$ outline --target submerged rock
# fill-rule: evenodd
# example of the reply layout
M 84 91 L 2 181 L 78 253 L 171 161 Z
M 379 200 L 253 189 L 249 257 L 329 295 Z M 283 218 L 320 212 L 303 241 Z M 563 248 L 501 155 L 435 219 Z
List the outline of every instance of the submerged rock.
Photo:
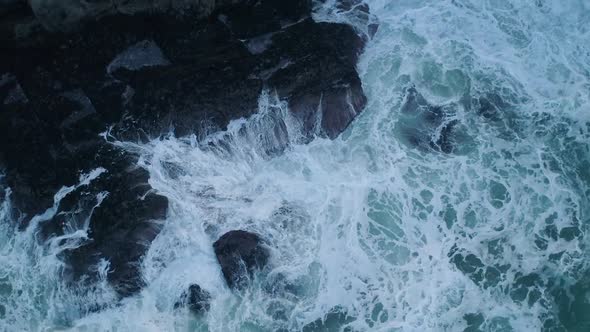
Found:
M 402 141 L 409 146 L 425 151 L 436 151 L 446 153 L 454 153 L 459 154 L 464 153 L 470 149 L 472 144 L 472 139 L 467 133 L 465 126 L 455 117 L 457 105 L 453 104 L 437 105 L 432 104 L 425 99 L 414 87 L 407 88 L 405 99 L 401 107 L 400 119 L 396 124 L 395 128 L 401 137 Z
M 216 256 L 221 266 L 222 272 L 227 283 L 230 288 L 239 288 L 245 285 L 248 278 L 257 269 L 261 269 L 267 264 L 269 257 L 268 249 L 264 246 L 260 238 L 257 234 L 239 230 L 235 230 L 226 233 L 217 240 L 213 245 Z
M 180 300 L 175 304 L 174 308 L 186 307 L 195 314 L 201 314 L 204 312 L 209 310 L 210 306 L 209 302 L 210 298 L 210 294 L 206 291 L 196 284 L 192 284 L 181 296 Z

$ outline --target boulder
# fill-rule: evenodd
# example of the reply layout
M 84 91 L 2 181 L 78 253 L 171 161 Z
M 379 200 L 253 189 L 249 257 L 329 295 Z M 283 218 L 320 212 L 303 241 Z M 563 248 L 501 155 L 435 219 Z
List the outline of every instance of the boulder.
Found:
M 268 77 L 268 84 L 276 90 L 280 98 L 286 99 L 289 103 L 290 109 L 303 123 L 305 132 L 309 134 L 317 134 L 334 138 L 343 131 L 364 107 L 366 103 L 360 80 L 356 71 L 356 63 L 364 45 L 362 38 L 350 27 L 342 24 L 328 23 L 315 23 L 312 19 L 307 19 L 274 36 L 269 49 L 262 54 L 269 62 L 279 64 L 280 59 L 286 59 L 289 65 L 281 66 Z
M 107 67 L 107 73 L 112 74 L 119 70 L 126 70 L 131 71 L 138 70 L 145 67 L 164 66 L 170 65 L 170 61 L 165 56 L 162 51 L 155 42 L 148 40 L 143 40 L 131 46 L 115 58 Z
M 185 292 L 181 296 L 180 300 L 174 304 L 174 308 L 186 307 L 195 314 L 201 314 L 209 310 L 210 306 L 209 302 L 210 298 L 210 294 L 206 291 L 202 289 L 199 285 L 195 284 L 191 284 Z
M 261 269 L 265 267 L 269 258 L 269 252 L 258 235 L 250 232 L 239 230 L 235 230 L 226 233 L 219 238 L 213 245 L 214 251 L 221 266 L 222 272 L 227 283 L 230 288 L 240 288 L 246 285 L 248 279 L 256 269 Z

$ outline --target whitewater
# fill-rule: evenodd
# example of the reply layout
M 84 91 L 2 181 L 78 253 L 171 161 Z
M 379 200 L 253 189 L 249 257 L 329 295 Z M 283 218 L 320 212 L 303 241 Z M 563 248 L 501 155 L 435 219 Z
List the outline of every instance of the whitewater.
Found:
M 88 215 L 65 235 L 40 244 L 37 226 L 55 215 L 60 199 L 106 173 L 101 167 L 80 176 L 80 183 L 56 192 L 54 206 L 33 219 L 25 230 L 16 229 L 10 209 L 10 188 L 0 187 L 3 198 L 0 210 L 0 331 L 590 331 L 590 29 L 590 0 L 480 0 L 367 0 L 379 30 L 368 43 L 357 67 L 369 104 L 336 140 L 317 137 L 309 142 L 285 103 L 268 90 L 260 95 L 258 112 L 249 118 L 232 121 L 226 131 L 201 133 L 187 137 L 164 136 L 146 143 L 123 141 L 105 128 L 104 139 L 139 156 L 138 165 L 150 172 L 150 185 L 170 202 L 164 226 L 141 263 L 146 285 L 139 295 L 117 302 L 106 281 L 107 261 L 97 267 L 104 277 L 94 288 L 76 288 L 61 281 L 63 265 L 59 254 L 86 237 Z M 249 288 L 238 292 L 227 287 L 211 245 L 220 235 L 235 228 L 250 231 L 263 237 L 271 253 L 268 266 L 255 274 Z M 211 294 L 210 311 L 199 316 L 174 305 L 190 284 L 198 284 Z M 417 91 L 429 104 L 441 106 L 441 121 L 435 125 L 424 125 L 422 116 L 403 112 L 410 91 Z M 316 4 L 314 20 L 351 23 L 363 35 L 367 29 L 353 12 L 338 11 L 332 0 Z M 448 152 L 439 144 L 451 122 L 453 131 Z M 92 200 L 89 214 L 109 194 L 104 191 Z

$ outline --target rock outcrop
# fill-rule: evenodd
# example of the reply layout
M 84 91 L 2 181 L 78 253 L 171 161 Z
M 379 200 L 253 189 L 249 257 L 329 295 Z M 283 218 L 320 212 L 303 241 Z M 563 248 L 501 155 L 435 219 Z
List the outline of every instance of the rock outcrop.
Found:
M 245 1 L 235 6 L 215 7 L 215 14 L 207 19 L 197 20 L 163 12 L 107 15 L 88 21 L 74 32 L 40 32 L 4 50 L 0 55 L 0 165 L 4 170 L 6 183 L 12 190 L 13 205 L 21 215 L 20 227 L 27 227 L 30 219 L 53 205 L 54 194 L 63 186 L 70 186 L 78 182 L 80 174 L 102 166 L 106 172 L 89 184 L 78 188 L 62 200 L 55 217 L 41 225 L 40 241 L 47 241 L 87 225 L 88 238 L 60 254 L 68 266 L 66 277 L 76 280 L 83 278 L 92 281 L 97 275 L 95 266 L 101 262 L 109 262 L 107 278 L 122 297 L 137 293 L 143 283 L 139 264 L 151 242 L 158 234 L 167 212 L 167 199 L 154 191 L 149 184 L 147 171 L 136 166 L 138 157 L 107 142 L 100 134 L 109 129 L 110 134 L 122 140 L 145 141 L 170 132 L 178 136 L 199 133 L 204 127 L 222 129 L 233 119 L 249 116 L 256 112 L 261 91 L 267 89 L 289 103 L 292 113 L 301 119 L 309 139 L 316 135 L 334 138 L 361 112 L 366 102 L 355 67 L 365 39 L 349 26 L 332 23 L 317 23 L 310 19 L 311 4 L 309 0 L 290 1 L 262 0 L 257 2 Z
M 256 269 L 262 269 L 267 264 L 269 257 L 268 249 L 264 246 L 260 237 L 256 234 L 240 230 L 236 230 L 225 233 L 213 245 L 216 256 L 221 266 L 222 272 L 227 283 L 230 288 L 240 288 L 246 285 L 249 278 Z
M 188 288 L 181 296 L 180 300 L 175 304 L 175 308 L 185 307 L 195 314 L 201 314 L 209 310 L 210 306 L 209 302 L 210 296 L 208 292 L 204 290 L 197 284 L 191 284 Z
M 68 31 L 76 28 L 85 21 L 96 19 L 102 17 L 120 14 L 129 15 L 133 15 L 154 12 L 164 12 L 176 15 L 191 14 L 195 19 L 207 17 L 216 9 L 239 2 L 240 0 L 155 0 L 148 1 L 142 0 L 27 0 L 33 12 L 42 25 L 50 31 Z

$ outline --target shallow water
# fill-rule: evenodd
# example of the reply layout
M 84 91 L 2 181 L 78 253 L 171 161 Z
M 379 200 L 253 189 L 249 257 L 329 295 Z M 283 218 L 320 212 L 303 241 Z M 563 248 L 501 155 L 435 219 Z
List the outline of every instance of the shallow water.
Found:
M 590 329 L 590 259 L 588 229 L 590 221 L 590 6 L 587 1 L 381 1 L 367 1 L 381 27 L 362 55 L 358 68 L 370 104 L 342 136 L 333 141 L 320 138 L 303 145 L 298 122 L 289 116 L 287 107 L 267 91 L 260 98 L 259 112 L 251 118 L 234 121 L 226 132 L 187 138 L 164 137 L 146 144 L 123 142 L 105 132 L 108 141 L 141 155 L 139 165 L 150 171 L 150 185 L 170 200 L 168 217 L 142 264 L 147 286 L 140 295 L 116 305 L 105 281 L 94 289 L 66 288 L 60 281 L 61 264 L 57 253 L 85 236 L 84 223 L 65 240 L 56 238 L 41 246 L 35 240 L 36 225 L 56 213 L 50 209 L 23 232 L 10 228 L 11 222 L 0 223 L 0 330 L 147 331 L 277 331 L 282 330 L 343 331 L 586 331 Z M 241 294 L 227 289 L 211 245 L 221 234 L 234 228 L 258 232 L 271 248 L 270 267 L 256 275 L 250 288 Z M 212 294 L 211 310 L 200 318 L 174 306 L 182 291 L 195 282 Z M 423 114 L 403 113 L 403 103 L 412 86 L 432 105 L 441 105 L 438 120 L 428 124 Z M 330 1 L 317 8 L 315 19 L 361 24 L 354 15 L 338 12 Z M 4 188 L 5 199 L 0 214 L 3 221 L 18 217 L 8 214 L 10 189 Z M 80 186 L 104 173 L 98 169 L 80 178 Z M 451 149 L 445 153 L 437 142 L 447 133 Z M 63 188 L 56 196 L 57 202 L 73 188 Z M 96 313 L 92 309 L 97 302 L 107 307 Z M 101 203 L 99 194 L 85 209 Z M 451 121 L 454 125 L 449 135 L 444 129 Z

